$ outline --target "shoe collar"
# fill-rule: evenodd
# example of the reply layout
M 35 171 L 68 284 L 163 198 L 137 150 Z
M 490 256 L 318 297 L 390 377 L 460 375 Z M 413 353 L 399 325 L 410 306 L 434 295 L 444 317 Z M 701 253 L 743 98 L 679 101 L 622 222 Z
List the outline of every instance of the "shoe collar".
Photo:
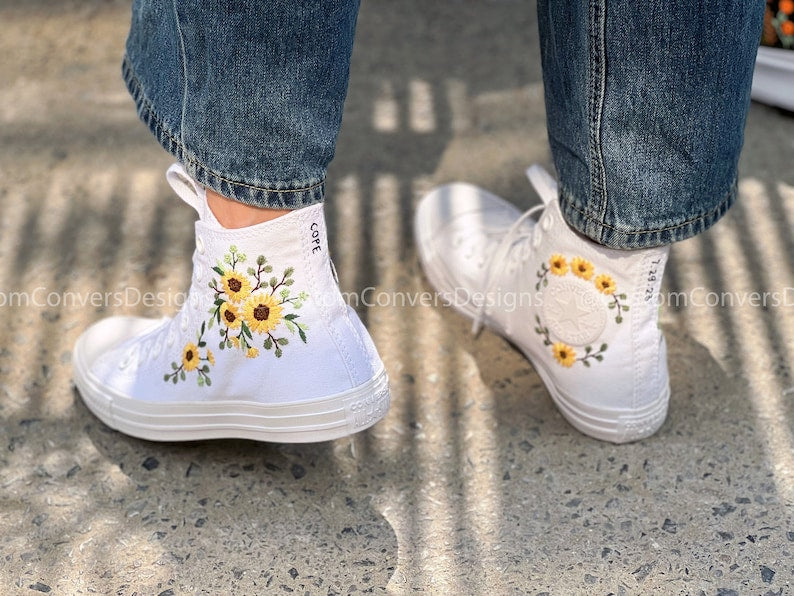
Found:
M 541 199 L 544 206 L 547 206 L 557 199 L 558 195 L 558 186 L 556 180 L 541 166 L 537 164 L 532 164 L 525 172 L 530 183 Z
M 189 205 L 195 209 L 198 214 L 201 221 L 211 226 L 221 227 L 208 205 L 206 198 L 206 189 L 192 178 L 187 172 L 182 164 L 178 162 L 171 165 L 166 172 L 166 179 L 176 194 Z

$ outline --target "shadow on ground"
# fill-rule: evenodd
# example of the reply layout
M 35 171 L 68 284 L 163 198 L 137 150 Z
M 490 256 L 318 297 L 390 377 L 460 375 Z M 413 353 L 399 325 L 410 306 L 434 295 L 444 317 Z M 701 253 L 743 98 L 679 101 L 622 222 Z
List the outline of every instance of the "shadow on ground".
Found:
M 593 441 L 572 430 L 556 411 L 536 375 L 519 353 L 489 332 L 473 340 L 468 323 L 445 307 L 401 305 L 397 293 L 429 290 L 416 262 L 410 223 L 415 200 L 432 185 L 460 178 L 489 188 L 525 208 L 534 201 L 521 172 L 532 161 L 549 165 L 533 6 L 517 2 L 367 2 L 362 9 L 344 126 L 329 177 L 328 221 L 340 283 L 370 328 L 392 379 L 393 408 L 384 422 L 354 438 L 310 446 L 265 445 L 242 441 L 160 444 L 134 440 L 107 429 L 87 411 L 71 387 L 70 349 L 84 326 L 108 314 L 168 315 L 190 276 L 193 213 L 170 195 L 162 175 L 169 161 L 139 122 L 117 72 L 130 8 L 126 2 L 0 3 L 3 24 L 0 105 L 0 345 L 0 580 L 1 590 L 121 593 L 346 593 L 372 591 L 451 593 L 782 594 L 792 590 L 794 538 L 791 348 L 794 344 L 793 279 L 794 180 L 786 158 L 794 147 L 794 119 L 762 105 L 751 108 L 738 205 L 713 231 L 675 247 L 669 268 L 662 321 L 668 340 L 673 393 L 669 420 L 653 439 L 620 447 Z M 114 292 L 97 303 L 84 303 L 90 292 Z M 747 301 L 752 292 L 771 294 L 763 305 Z M 152 305 L 141 302 L 147 290 L 159 298 Z

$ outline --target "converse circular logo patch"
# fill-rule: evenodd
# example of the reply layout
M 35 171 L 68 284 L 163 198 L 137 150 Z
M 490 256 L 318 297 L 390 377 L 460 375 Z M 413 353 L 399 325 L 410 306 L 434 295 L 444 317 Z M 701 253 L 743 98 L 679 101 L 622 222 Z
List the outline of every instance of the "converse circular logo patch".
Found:
M 588 368 L 594 362 L 602 362 L 609 347 L 606 342 L 597 342 L 610 318 L 618 325 L 623 322 L 623 314 L 630 309 L 626 293 L 619 293 L 614 278 L 607 273 L 596 273 L 592 262 L 580 256 L 569 257 L 561 254 L 554 254 L 546 261 L 542 262 L 537 274 L 536 290 L 544 289 L 544 301 L 539 313 L 535 317 L 535 332 L 543 338 L 544 345 L 549 347 L 552 355 L 561 366 L 569 368 L 579 363 Z
M 598 291 L 586 284 L 570 278 L 570 280 L 552 280 L 545 293 L 542 307 L 543 319 L 554 337 L 569 344 L 582 346 L 596 341 L 604 330 L 607 319 L 607 309 Z

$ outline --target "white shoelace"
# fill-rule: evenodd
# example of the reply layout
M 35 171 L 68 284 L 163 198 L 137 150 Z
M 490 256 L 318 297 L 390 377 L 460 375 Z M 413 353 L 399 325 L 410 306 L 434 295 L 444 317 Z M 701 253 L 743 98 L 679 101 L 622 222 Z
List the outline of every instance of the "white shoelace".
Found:
M 189 289 L 185 300 L 180 309 L 174 316 L 167 320 L 163 319 L 162 324 L 158 326 L 139 338 L 139 342 L 129 348 L 118 367 L 123 369 L 138 363 L 155 359 L 166 349 L 172 347 L 178 336 L 184 336 L 190 327 L 191 320 L 195 315 L 191 312 L 199 309 L 198 289 L 194 287 L 201 281 L 203 275 L 199 274 Z
M 487 303 L 486 297 L 495 282 L 503 273 L 508 262 L 513 259 L 520 261 L 526 260 L 532 253 L 531 241 L 537 231 L 533 229 L 530 233 L 522 229 L 523 224 L 534 215 L 542 212 L 545 208 L 546 204 L 540 204 L 529 209 L 520 216 L 512 225 L 504 236 L 496 249 L 492 254 L 486 267 L 487 275 L 480 292 L 483 298 L 472 324 L 472 334 L 477 335 L 482 329 L 486 315 Z

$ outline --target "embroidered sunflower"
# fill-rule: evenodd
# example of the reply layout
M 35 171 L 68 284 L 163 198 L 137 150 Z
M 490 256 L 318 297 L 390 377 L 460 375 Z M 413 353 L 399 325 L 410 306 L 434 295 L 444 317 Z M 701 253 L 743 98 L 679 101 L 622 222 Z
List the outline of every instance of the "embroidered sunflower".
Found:
M 552 347 L 552 351 L 555 358 L 563 367 L 571 367 L 576 360 L 576 354 L 573 348 L 562 342 L 555 342 Z
M 228 270 L 222 276 L 221 281 L 223 289 L 231 302 L 238 303 L 246 299 L 251 292 L 251 285 L 246 276 L 233 270 Z
M 590 280 L 593 274 L 594 269 L 592 263 L 581 257 L 574 257 L 571 262 L 571 271 L 577 276 L 585 280 Z
M 276 358 L 281 358 L 290 341 L 282 332 L 296 335 L 305 345 L 309 326 L 299 320 L 298 311 L 309 297 L 306 291 L 293 291 L 295 268 L 287 265 L 279 275 L 264 255 L 258 255 L 242 273 L 237 266 L 247 261 L 247 256 L 231 245 L 228 252 L 211 270 L 217 275 L 207 283 L 213 294 L 213 305 L 209 310 L 210 318 L 202 322 L 195 341 L 185 345 L 180 363 L 176 360 L 171 362 L 171 371 L 163 374 L 164 381 L 176 384 L 187 379 L 187 373 L 193 372 L 199 386 L 211 386 L 211 367 L 216 364 L 215 356 L 207 347 L 205 333 L 215 325 L 220 336 L 218 350 L 239 350 L 245 357 L 253 359 L 261 356 L 263 350 L 272 352 Z
M 238 309 L 232 304 L 228 302 L 224 302 L 220 308 L 220 319 L 229 329 L 236 329 L 240 327 L 242 321 Z
M 602 303 L 615 314 L 614 319 L 615 323 L 620 324 L 624 321 L 623 313 L 630 310 L 630 305 L 625 303 L 628 298 L 626 293 L 618 293 L 617 284 L 611 275 L 596 272 L 592 263 L 579 255 L 569 259 L 560 254 L 552 254 L 548 261 L 542 261 L 536 275 L 538 279 L 535 285 L 537 291 L 549 284 L 549 273 L 563 277 L 569 273 L 575 276 L 588 281 L 594 278 L 593 283 L 598 292 L 609 298 L 598 299 L 597 302 Z M 560 366 L 570 368 L 579 363 L 588 369 L 595 362 L 603 362 L 608 347 L 608 343 L 601 343 L 599 347 L 592 345 L 583 346 L 579 356 L 573 347 L 554 338 L 550 330 L 543 322 L 540 315 L 536 314 L 534 332 L 542 337 L 544 346 L 551 346 L 552 354 Z M 578 313 L 572 313 L 574 317 Z
M 248 326 L 251 331 L 260 334 L 268 333 L 274 330 L 282 320 L 282 307 L 271 294 L 257 293 L 252 295 L 247 299 L 243 308 L 243 315 Z
M 559 254 L 554 254 L 550 259 L 550 269 L 553 274 L 558 276 L 562 276 L 567 273 L 569 268 L 566 260 L 564 256 Z
M 595 281 L 595 285 L 599 292 L 604 293 L 602 294 L 610 295 L 614 293 L 616 289 L 616 285 L 612 277 L 606 274 L 601 274 L 596 277 Z
M 200 360 L 197 345 L 189 341 L 183 349 L 182 362 L 182 366 L 184 371 L 189 372 L 194 370 L 198 367 Z

